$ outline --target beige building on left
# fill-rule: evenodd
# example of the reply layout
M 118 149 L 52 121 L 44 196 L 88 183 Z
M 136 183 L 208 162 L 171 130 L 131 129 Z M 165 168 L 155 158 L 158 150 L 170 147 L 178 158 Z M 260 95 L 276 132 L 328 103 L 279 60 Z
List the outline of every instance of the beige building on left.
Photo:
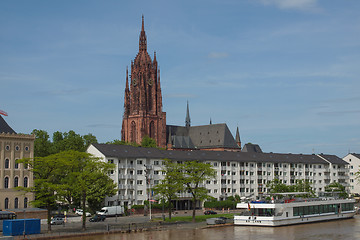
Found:
M 16 159 L 29 158 L 34 158 L 34 144 L 35 136 L 26 134 L 17 134 L 6 122 L 2 116 L 0 116 L 0 210 L 11 209 L 22 209 L 30 207 L 30 202 L 34 200 L 34 195 L 35 194 L 17 190 L 16 187 L 33 187 L 33 173 L 29 171 L 28 167 L 21 163 L 16 163 Z

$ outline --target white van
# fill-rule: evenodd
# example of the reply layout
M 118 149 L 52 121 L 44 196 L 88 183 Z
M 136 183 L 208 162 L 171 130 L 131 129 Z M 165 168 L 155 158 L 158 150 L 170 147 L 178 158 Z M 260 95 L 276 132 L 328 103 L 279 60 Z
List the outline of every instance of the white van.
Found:
M 98 212 L 97 213 L 98 215 L 111 216 L 120 216 L 124 215 L 124 207 L 122 206 L 113 206 L 109 207 L 104 207 Z

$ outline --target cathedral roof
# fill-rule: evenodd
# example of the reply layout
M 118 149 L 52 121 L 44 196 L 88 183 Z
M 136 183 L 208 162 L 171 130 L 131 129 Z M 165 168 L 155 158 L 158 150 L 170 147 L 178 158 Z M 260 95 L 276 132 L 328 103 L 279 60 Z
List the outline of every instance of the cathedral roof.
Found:
M 213 124 L 197 126 L 183 127 L 184 126 L 167 125 L 167 133 L 172 136 L 172 140 L 176 139 L 179 141 L 175 143 L 186 141 L 193 144 L 195 148 L 201 149 L 224 148 L 228 148 L 235 149 L 239 148 L 234 139 L 229 129 L 225 123 L 220 124 Z M 188 147 L 183 143 L 183 147 L 180 144 L 174 145 L 174 140 L 172 144 L 174 148 L 188 148 L 192 148 L 190 144 Z M 185 137 L 190 137 L 187 141 Z M 166 140 L 169 142 L 169 139 Z
M 3 118 L 4 117 L 0 116 L 0 133 L 12 133 L 16 134 L 16 133 L 6 122 Z
M 254 144 L 249 143 L 245 144 L 242 150 L 244 152 L 253 152 L 262 153 L 262 151 L 259 145 L 258 144 Z

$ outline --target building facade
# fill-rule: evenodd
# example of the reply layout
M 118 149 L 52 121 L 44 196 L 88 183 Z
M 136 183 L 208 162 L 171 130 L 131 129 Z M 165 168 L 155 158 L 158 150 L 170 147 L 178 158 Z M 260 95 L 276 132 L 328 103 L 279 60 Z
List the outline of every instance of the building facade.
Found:
M 360 154 L 354 153 L 350 153 L 344 157 L 343 160 L 347 162 L 349 165 L 349 176 L 350 192 L 354 194 L 360 194 L 360 189 L 359 180 L 356 174 L 357 173 L 360 171 Z
M 338 182 L 348 187 L 348 164 L 337 156 L 331 155 L 322 155 L 285 154 L 269 153 L 247 152 L 215 151 L 171 151 L 148 148 L 138 148 L 130 146 L 103 144 L 94 144 L 89 146 L 88 152 L 106 162 L 114 163 L 116 167 L 110 176 L 118 186 L 118 195 L 106 198 L 105 205 L 126 205 L 141 204 L 148 199 L 147 190 L 160 182 L 163 177 L 162 166 L 163 159 L 169 159 L 179 162 L 197 160 L 211 164 L 217 173 L 216 178 L 204 183 L 210 195 L 219 200 L 223 200 L 230 196 L 238 195 L 245 198 L 257 199 L 268 192 L 266 184 L 275 179 L 279 179 L 283 183 L 288 185 L 295 184 L 297 180 L 308 180 L 316 192 L 324 192 L 326 186 L 334 182 Z M 190 194 L 182 193 L 179 197 L 183 203 L 190 200 Z M 145 180 L 149 178 L 149 185 Z
M 121 134 L 121 140 L 128 142 L 135 142 L 140 144 L 144 136 L 148 136 L 156 140 L 158 146 L 162 147 L 166 147 L 166 113 L 162 111 L 162 96 L 160 82 L 160 72 L 156 58 L 156 54 L 155 52 L 153 61 L 147 51 L 147 40 L 144 27 L 144 17 L 142 17 L 142 26 L 139 39 L 139 51 L 131 65 L 130 86 L 129 83 L 128 69 L 126 72 L 126 83 L 124 101 L 124 111 Z
M 14 189 L 17 187 L 33 187 L 33 175 L 26 165 L 16 162 L 16 160 L 24 158 L 34 158 L 34 143 L 35 137 L 34 135 L 18 134 L 6 123 L 4 119 L 0 115 L 0 209 L 18 209 L 30 207 L 30 202 L 34 200 L 34 193 L 27 193 Z

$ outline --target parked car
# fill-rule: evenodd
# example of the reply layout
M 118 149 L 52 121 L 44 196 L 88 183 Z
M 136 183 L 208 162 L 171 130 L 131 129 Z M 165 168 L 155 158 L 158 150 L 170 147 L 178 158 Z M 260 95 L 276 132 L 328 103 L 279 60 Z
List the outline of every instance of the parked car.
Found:
M 208 210 L 203 213 L 206 215 L 213 215 L 217 214 L 217 212 L 210 210 Z
M 51 225 L 60 225 L 64 224 L 64 222 L 63 218 L 57 217 L 53 218 L 51 221 Z
M 83 214 L 83 210 L 82 209 L 78 209 L 75 211 L 75 215 L 76 214 L 80 216 L 84 215 Z M 87 212 L 86 211 L 86 216 L 91 216 L 91 213 Z
M 99 215 L 97 214 L 95 215 L 88 220 L 91 222 L 97 222 L 104 221 L 106 218 L 107 217 L 103 215 Z

